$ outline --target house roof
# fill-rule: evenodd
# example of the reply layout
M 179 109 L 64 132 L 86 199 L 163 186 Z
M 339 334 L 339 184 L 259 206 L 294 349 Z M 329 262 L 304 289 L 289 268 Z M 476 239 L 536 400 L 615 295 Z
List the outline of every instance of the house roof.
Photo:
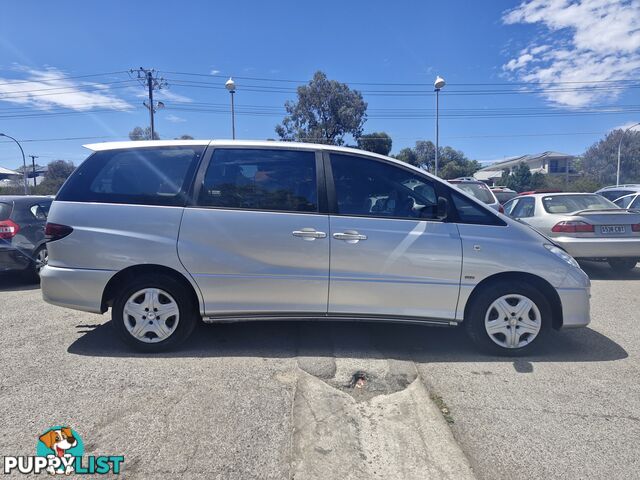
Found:
M 540 153 L 511 157 L 503 160 L 497 161 L 479 170 L 479 172 L 490 171 L 498 171 L 515 166 L 521 162 L 527 163 L 545 159 L 553 159 L 576 158 L 574 155 L 550 151 Z
M 0 175 L 21 175 L 21 174 L 17 172 L 0 166 Z

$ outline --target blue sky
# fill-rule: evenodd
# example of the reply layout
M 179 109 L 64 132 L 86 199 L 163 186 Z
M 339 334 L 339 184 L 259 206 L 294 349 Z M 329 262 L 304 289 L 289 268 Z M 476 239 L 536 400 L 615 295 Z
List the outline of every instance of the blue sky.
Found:
M 228 75 L 236 78 L 237 138 L 260 139 L 277 137 L 273 128 L 284 116 L 283 102 L 295 98 L 296 81 L 307 81 L 317 69 L 362 91 L 370 109 L 365 131 L 386 131 L 393 137 L 393 153 L 419 139 L 434 140 L 434 99 L 431 84 L 438 73 L 448 81 L 441 95 L 440 143 L 463 150 L 469 157 L 483 161 L 548 150 L 578 154 L 613 128 L 640 120 L 640 82 L 624 82 L 640 74 L 640 3 L 636 0 L 567 0 L 407 2 L 355 1 L 294 2 L 104 1 L 3 2 L 0 20 L 0 130 L 24 141 L 25 153 L 39 155 L 40 164 L 59 158 L 80 162 L 86 155 L 82 143 L 125 139 L 133 126 L 148 126 L 148 111 L 141 105 L 146 91 L 125 72 L 141 66 L 155 68 L 170 86 L 158 94 L 167 107 L 156 114 L 156 129 L 164 139 L 189 134 L 197 138 L 230 138 L 229 94 L 222 88 Z M 22 163 L 16 145 L 0 141 L 0 165 L 13 169 Z

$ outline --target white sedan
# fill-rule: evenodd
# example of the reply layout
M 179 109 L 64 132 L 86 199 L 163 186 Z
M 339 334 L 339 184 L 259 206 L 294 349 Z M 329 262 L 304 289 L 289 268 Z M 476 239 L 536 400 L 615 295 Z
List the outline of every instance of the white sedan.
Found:
M 504 205 L 506 214 L 530 225 L 551 239 L 575 258 L 584 259 L 606 260 L 615 271 L 627 271 L 633 269 L 640 259 L 640 212 L 623 209 L 600 195 L 585 193 L 545 193 L 518 196 Z

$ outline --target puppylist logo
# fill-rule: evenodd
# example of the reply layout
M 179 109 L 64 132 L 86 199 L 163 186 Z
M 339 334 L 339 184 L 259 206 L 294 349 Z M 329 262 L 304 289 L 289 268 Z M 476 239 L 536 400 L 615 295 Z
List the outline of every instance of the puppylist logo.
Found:
M 35 456 L 4 456 L 4 474 L 18 472 L 24 474 L 39 474 L 45 472 L 51 475 L 62 474 L 66 475 L 77 474 L 105 474 L 109 473 L 120 474 L 124 460 L 124 456 L 90 456 L 84 457 L 84 444 L 80 436 L 68 426 L 54 426 L 38 436 Z

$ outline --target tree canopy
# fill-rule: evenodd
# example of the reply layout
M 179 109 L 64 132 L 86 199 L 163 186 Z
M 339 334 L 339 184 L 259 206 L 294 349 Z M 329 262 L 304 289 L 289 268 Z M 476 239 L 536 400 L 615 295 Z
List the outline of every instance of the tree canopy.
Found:
M 367 105 L 360 92 L 350 89 L 348 85 L 334 80 L 329 80 L 323 72 L 317 71 L 308 85 L 297 87 L 297 102 L 287 101 L 285 107 L 287 114 L 280 125 L 276 126 L 276 132 L 282 140 L 293 141 L 306 141 L 329 144 L 343 145 L 345 136 L 350 135 L 357 139 L 362 135 L 363 125 L 366 120 L 366 113 Z
M 439 169 L 438 173 L 440 177 L 447 179 L 473 175 L 481 166 L 477 161 L 468 159 L 464 153 L 449 146 L 438 148 L 439 156 Z M 420 166 L 431 172 L 435 171 L 435 145 L 430 141 L 418 140 L 413 148 L 404 148 L 395 156 L 397 159 L 413 165 Z
M 136 125 L 130 133 L 129 131 L 129 136 L 130 140 L 136 141 L 145 140 L 151 140 L 151 131 L 150 127 L 143 128 Z M 156 130 L 154 133 L 153 140 L 158 140 L 161 138 Z
M 640 182 L 640 131 L 628 131 L 622 138 L 624 130 L 618 129 L 608 133 L 605 137 L 588 148 L 584 154 L 581 163 L 585 174 L 603 184 L 615 184 L 617 165 L 617 153 L 620 140 L 622 137 L 620 178 L 620 183 L 635 183 Z
M 70 161 L 58 160 L 50 162 L 47 166 L 47 171 L 45 172 L 43 181 L 35 187 L 33 193 L 43 195 L 55 195 L 66 180 L 73 172 L 75 168 L 74 164 Z
M 389 155 L 392 148 L 392 138 L 385 132 L 375 132 L 361 135 L 357 140 L 358 148 L 383 155 Z

